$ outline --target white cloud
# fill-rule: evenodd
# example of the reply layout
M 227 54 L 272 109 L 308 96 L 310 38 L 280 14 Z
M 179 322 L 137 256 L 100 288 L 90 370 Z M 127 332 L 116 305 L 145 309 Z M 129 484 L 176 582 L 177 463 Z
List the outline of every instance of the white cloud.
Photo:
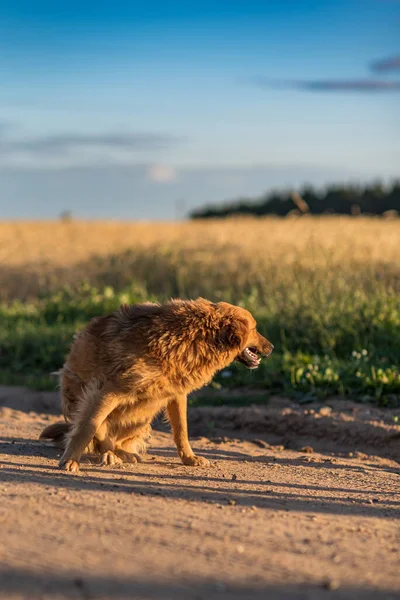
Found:
M 152 165 L 148 171 L 148 178 L 152 181 L 158 183 L 169 183 L 176 180 L 178 176 L 177 170 L 175 168 L 165 165 Z

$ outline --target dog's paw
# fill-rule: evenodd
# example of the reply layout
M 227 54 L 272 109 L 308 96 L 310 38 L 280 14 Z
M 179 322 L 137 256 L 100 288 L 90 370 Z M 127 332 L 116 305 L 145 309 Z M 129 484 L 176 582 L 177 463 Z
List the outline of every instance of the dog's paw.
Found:
M 129 463 L 134 464 L 142 462 L 142 461 L 141 457 L 137 454 L 125 451 L 125 450 L 120 449 L 116 449 L 115 454 L 120 458 L 123 463 Z
M 113 465 L 117 465 L 122 464 L 122 460 L 115 453 L 111 451 L 107 451 L 102 454 L 101 461 L 101 466 Z
M 190 456 L 182 457 L 182 461 L 184 465 L 193 466 L 198 466 L 205 467 L 210 466 L 210 461 L 207 459 L 201 456 L 191 455 L 193 456 Z
M 69 472 L 73 472 L 75 473 L 79 472 L 79 462 L 75 460 L 67 460 L 65 461 L 61 459 L 59 462 L 59 467 Z

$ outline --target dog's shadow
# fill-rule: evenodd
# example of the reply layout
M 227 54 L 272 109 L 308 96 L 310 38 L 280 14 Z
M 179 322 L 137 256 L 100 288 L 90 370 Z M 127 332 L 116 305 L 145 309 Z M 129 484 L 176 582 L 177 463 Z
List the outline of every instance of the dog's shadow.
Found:
M 308 493 L 304 494 L 304 485 L 292 482 L 272 482 L 274 470 L 263 471 L 261 479 L 255 480 L 238 478 L 234 480 L 221 476 L 221 470 L 184 467 L 180 462 L 175 449 L 171 446 L 153 449 L 140 465 L 101 467 L 92 462 L 92 457 L 85 457 L 80 475 L 72 475 L 59 470 L 55 463 L 59 452 L 53 447 L 44 445 L 39 441 L 21 438 L 3 438 L 0 443 L 3 455 L 18 457 L 37 457 L 45 460 L 40 464 L 28 460 L 20 465 L 3 459 L 0 471 L 0 480 L 17 484 L 32 483 L 67 490 L 134 494 L 151 497 L 161 497 L 171 500 L 183 499 L 195 502 L 223 505 L 236 505 L 243 508 L 253 507 L 289 511 L 301 511 L 317 513 L 360 515 L 387 518 L 389 513 L 394 517 L 400 517 L 400 503 L 388 492 L 363 490 L 361 499 L 359 489 L 318 485 L 306 485 Z M 295 467 L 299 465 L 319 469 L 353 469 L 360 472 L 362 467 L 332 463 L 305 463 L 301 458 L 269 455 L 253 456 L 237 451 L 216 448 L 199 450 L 199 454 L 222 464 L 224 460 L 243 464 L 244 460 L 255 463 L 264 463 L 267 467 L 273 464 Z M 166 473 L 164 468 L 160 474 L 150 466 L 158 463 L 172 470 Z M 400 474 L 400 469 L 383 467 L 392 474 Z M 338 492 L 338 497 L 332 497 L 332 491 Z M 376 465 L 369 465 L 380 470 Z
M 321 486 L 311 486 L 310 493 L 304 494 L 304 487 L 289 482 L 279 483 L 242 480 L 233 482 L 191 471 L 186 474 L 164 474 L 154 480 L 150 474 L 142 471 L 131 473 L 114 469 L 112 478 L 99 475 L 98 468 L 85 468 L 81 475 L 71 475 L 59 470 L 56 466 L 29 465 L 22 468 L 7 462 L 3 462 L 0 475 L 2 481 L 18 485 L 29 483 L 62 490 L 87 493 L 100 491 L 112 494 L 125 494 L 149 497 L 160 497 L 169 501 L 180 500 L 213 504 L 219 507 L 228 506 L 241 510 L 267 509 L 285 511 L 376 517 L 387 519 L 389 515 L 394 518 L 400 517 L 400 502 L 393 500 L 393 494 L 386 492 L 383 501 L 381 492 L 379 503 L 375 503 L 375 497 L 379 492 L 367 492 L 369 499 L 356 499 L 360 491 L 344 488 L 333 488 L 347 495 L 337 498 L 326 494 L 333 489 Z

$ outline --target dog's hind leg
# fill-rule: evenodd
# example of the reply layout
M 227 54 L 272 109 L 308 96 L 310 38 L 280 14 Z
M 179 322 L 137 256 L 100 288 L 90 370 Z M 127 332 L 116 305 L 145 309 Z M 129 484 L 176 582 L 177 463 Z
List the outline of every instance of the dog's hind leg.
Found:
M 122 439 L 120 438 L 115 445 L 115 453 L 123 462 L 132 463 L 142 462 L 140 455 L 146 451 L 147 445 L 145 441 L 150 435 L 151 428 L 150 423 L 143 423 L 145 424 L 131 426 L 128 431 L 125 431 L 125 435 Z M 124 437 L 127 435 L 130 437 Z
M 206 458 L 195 455 L 190 445 L 188 437 L 187 418 L 187 397 L 183 395 L 173 399 L 168 405 L 167 408 L 168 417 L 172 427 L 173 437 L 183 464 L 193 466 L 209 466 L 210 462 Z
M 66 448 L 59 462 L 59 466 L 65 470 L 75 472 L 79 470 L 79 463 L 81 456 L 85 449 L 93 439 L 100 427 L 107 417 L 117 406 L 121 404 L 121 396 L 113 392 L 101 389 L 100 382 L 94 380 L 85 389 L 80 399 L 79 408 L 75 415 L 72 429 L 67 435 L 67 443 Z
M 105 420 L 100 426 L 96 432 L 94 440 L 94 448 L 96 453 L 101 455 L 100 462 L 101 466 L 114 465 L 121 464 L 122 460 L 119 458 L 115 452 L 115 446 L 114 441 L 110 438 L 109 433 L 107 420 Z

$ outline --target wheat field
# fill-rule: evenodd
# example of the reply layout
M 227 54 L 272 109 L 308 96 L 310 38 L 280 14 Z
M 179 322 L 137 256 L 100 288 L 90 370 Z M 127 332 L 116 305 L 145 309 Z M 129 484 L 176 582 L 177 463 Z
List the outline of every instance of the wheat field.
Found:
M 364 290 L 383 286 L 387 290 L 397 289 L 400 270 L 400 220 L 327 216 L 323 217 L 304 217 L 296 219 L 254 218 L 166 223 L 92 222 L 0 222 L 0 299 L 7 300 L 17 298 L 26 299 L 67 284 L 85 281 L 100 287 L 107 285 L 118 289 L 135 282 L 150 293 L 163 297 L 179 295 L 189 297 L 200 295 L 236 301 L 253 295 L 260 307 L 269 304 L 273 296 L 297 293 L 313 295 L 317 288 Z
M 300 395 L 304 398 L 325 397 L 333 394 L 396 404 L 400 390 L 400 221 L 375 218 L 321 217 L 241 219 L 161 223 L 74 222 L 0 223 L 0 381 L 52 388 L 55 384 L 49 375 L 62 365 L 74 334 L 93 317 L 115 310 L 121 303 L 198 296 L 240 304 L 254 313 L 260 329 L 276 346 L 273 355 L 254 373 L 236 367 L 214 381 L 217 386 L 253 387 L 258 386 L 280 393 Z

